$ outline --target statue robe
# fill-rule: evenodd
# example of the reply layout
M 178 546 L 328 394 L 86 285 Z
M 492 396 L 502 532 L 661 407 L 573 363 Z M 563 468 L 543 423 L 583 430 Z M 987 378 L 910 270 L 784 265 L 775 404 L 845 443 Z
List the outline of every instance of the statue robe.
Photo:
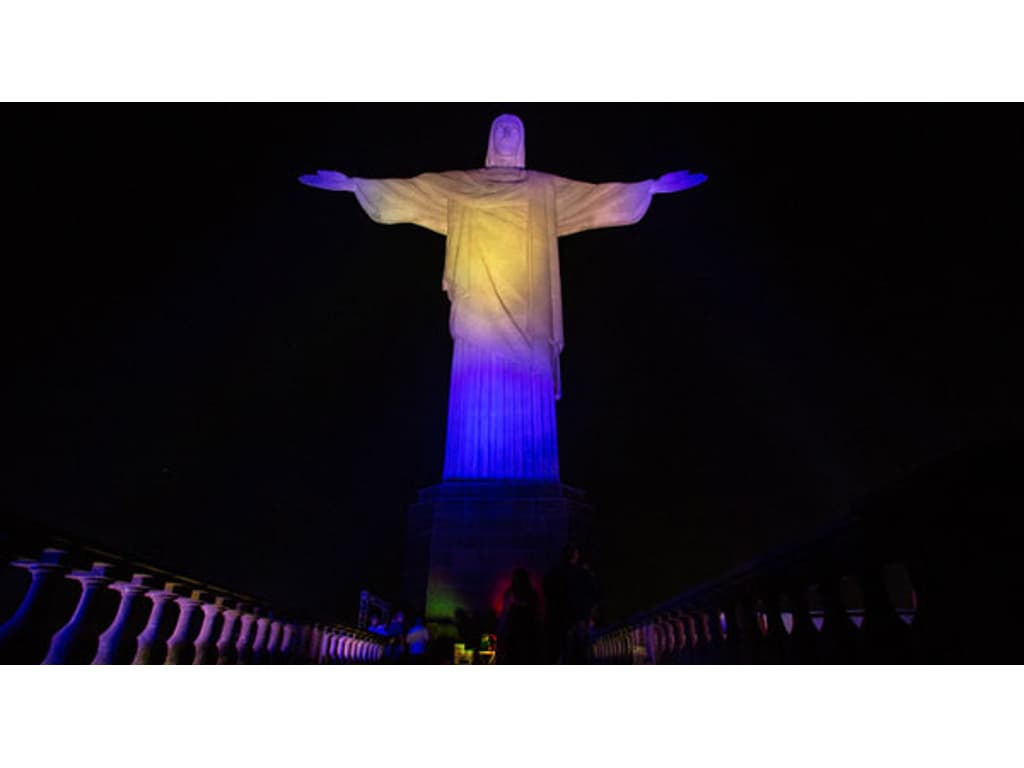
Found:
M 422 174 L 410 179 L 354 179 L 356 197 L 367 214 L 379 224 L 414 223 L 445 236 L 447 244 L 442 286 L 451 301 L 450 331 L 455 343 L 451 381 L 444 479 L 510 479 L 559 481 L 554 402 L 560 395 L 559 356 L 564 346 L 557 238 L 589 229 L 633 224 L 644 216 L 651 199 L 652 182 L 591 184 L 529 170 L 494 167 L 476 170 Z

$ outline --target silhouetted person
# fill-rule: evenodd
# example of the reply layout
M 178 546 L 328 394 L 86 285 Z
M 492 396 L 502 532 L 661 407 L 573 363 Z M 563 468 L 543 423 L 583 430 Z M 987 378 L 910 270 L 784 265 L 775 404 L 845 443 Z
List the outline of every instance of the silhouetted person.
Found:
M 499 623 L 496 662 L 503 664 L 536 664 L 542 661 L 539 620 L 539 597 L 530 580 L 528 573 L 523 569 L 518 569 L 513 573 L 512 584 L 503 594 L 502 613 Z
M 370 615 L 368 622 L 367 631 L 376 634 L 382 634 L 382 626 L 379 619 L 376 615 Z
M 564 661 L 566 639 L 570 624 L 569 613 L 569 585 L 570 571 L 579 560 L 580 554 L 578 547 L 573 544 L 568 544 L 563 549 L 561 559 L 545 575 L 543 587 L 545 606 L 545 661 L 552 664 Z
M 430 636 L 422 618 L 418 616 L 414 621 L 406 636 L 408 659 L 411 663 L 424 663 L 426 660 Z
M 544 581 L 546 648 L 546 663 L 584 663 L 586 659 L 586 643 L 591 620 L 597 604 L 596 582 L 590 569 L 583 561 L 580 548 L 572 543 L 564 548 L 562 558 L 547 574 Z
M 566 650 L 563 659 L 564 663 L 577 664 L 587 663 L 588 657 L 589 633 L 598 602 L 598 594 L 596 580 L 590 568 L 581 555 L 577 554 L 575 561 L 568 571 L 568 592 L 567 596 L 568 614 L 568 629 L 566 637 Z
M 391 620 L 387 628 L 387 659 L 392 663 L 397 663 L 401 662 L 405 652 L 405 637 L 404 616 L 401 611 L 396 611 Z

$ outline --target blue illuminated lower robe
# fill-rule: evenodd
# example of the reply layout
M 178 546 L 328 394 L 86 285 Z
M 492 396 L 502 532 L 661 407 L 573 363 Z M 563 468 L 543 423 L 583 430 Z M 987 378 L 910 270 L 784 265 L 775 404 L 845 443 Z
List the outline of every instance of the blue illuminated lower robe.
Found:
M 444 479 L 528 479 L 558 482 L 559 471 L 555 409 L 555 385 L 551 369 L 532 369 L 520 366 L 466 341 L 455 339 L 448 416 Z

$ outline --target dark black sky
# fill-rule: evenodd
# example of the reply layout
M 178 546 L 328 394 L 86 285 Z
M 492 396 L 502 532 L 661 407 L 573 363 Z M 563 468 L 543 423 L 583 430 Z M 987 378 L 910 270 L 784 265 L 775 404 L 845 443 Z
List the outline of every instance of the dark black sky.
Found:
M 382 227 L 369 221 L 351 196 L 310 190 L 294 181 L 300 173 L 331 167 L 358 176 L 397 176 L 482 165 L 490 119 L 509 110 L 525 120 L 528 166 L 585 181 L 638 180 L 685 167 L 711 176 L 704 188 L 655 199 L 644 221 L 632 227 L 588 232 L 561 240 L 566 339 L 559 421 L 563 481 L 586 490 L 598 510 L 599 568 L 612 617 L 656 600 L 839 514 L 856 498 L 960 444 L 1022 429 L 1019 284 L 1010 279 L 1021 250 L 1021 126 L 1008 110 L 991 107 L 865 106 L 501 105 L 20 107 L 10 110 L 6 226 L 5 507 L 175 568 L 306 609 L 351 614 L 362 586 L 390 595 L 398 590 L 404 515 L 417 490 L 440 480 L 451 345 L 441 281 L 443 238 L 411 226 Z

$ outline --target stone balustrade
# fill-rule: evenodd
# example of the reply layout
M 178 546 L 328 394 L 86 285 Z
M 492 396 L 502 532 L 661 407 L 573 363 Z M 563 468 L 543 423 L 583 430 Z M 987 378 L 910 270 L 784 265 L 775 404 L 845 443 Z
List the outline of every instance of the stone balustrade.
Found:
M 921 659 L 924 642 L 919 602 L 920 583 L 913 559 L 899 559 L 893 549 L 876 550 L 865 540 L 860 523 L 854 519 L 798 545 L 782 549 L 691 590 L 620 625 L 599 630 L 591 641 L 591 658 L 594 663 L 903 663 Z
M 934 556 L 940 550 L 935 541 L 910 532 L 877 527 L 875 523 L 854 516 L 801 543 L 781 549 L 690 590 L 654 608 L 638 614 L 615 626 L 602 628 L 593 634 L 590 649 L 593 663 L 892 663 L 968 661 L 972 658 L 989 658 L 1001 641 L 996 635 L 962 633 L 952 618 L 967 605 L 980 606 L 1005 590 L 1004 583 L 992 581 L 989 595 L 976 589 L 966 592 L 949 576 L 958 564 Z M 961 578 L 969 584 L 973 573 L 966 570 Z
M 1024 590 L 1024 570 L 1016 563 L 1024 489 L 1018 478 L 1024 446 L 1016 441 L 983 441 L 919 466 L 898 480 L 855 501 L 843 519 L 805 539 L 780 548 L 617 625 L 601 629 L 592 636 L 591 657 L 597 663 L 1016 663 L 1018 655 L 1011 618 Z
M 376 635 L 336 622 L 317 622 L 284 612 L 253 597 L 107 553 L 68 538 L 34 532 L 30 535 L 1 531 L 0 554 L 11 565 L 26 572 L 29 578 L 18 608 L 0 624 L 0 663 L 94 664 L 339 664 L 380 662 L 383 656 L 382 640 Z

